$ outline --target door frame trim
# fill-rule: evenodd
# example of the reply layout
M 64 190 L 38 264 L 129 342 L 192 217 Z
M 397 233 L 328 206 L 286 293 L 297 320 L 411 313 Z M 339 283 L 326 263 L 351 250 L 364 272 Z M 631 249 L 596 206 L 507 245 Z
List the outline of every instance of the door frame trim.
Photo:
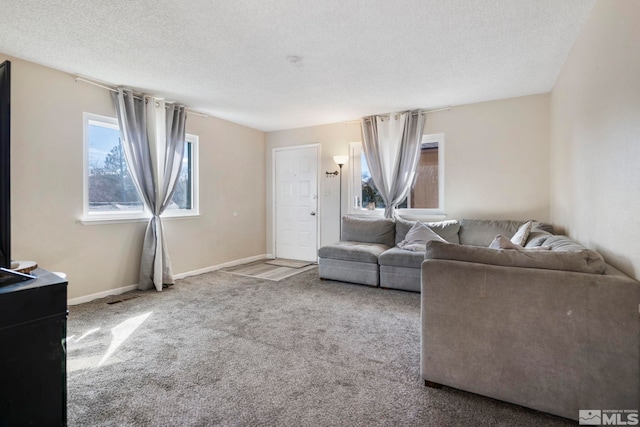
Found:
M 271 167 L 272 179 L 272 187 L 271 191 L 272 195 L 272 243 L 271 252 L 275 258 L 277 257 L 276 246 L 277 239 L 276 202 L 277 187 L 276 186 L 276 153 L 280 151 L 285 151 L 310 148 L 317 148 L 316 171 L 316 198 L 317 202 L 316 215 L 317 220 L 316 229 L 316 263 L 317 261 L 317 252 L 320 247 L 321 225 L 320 219 L 321 211 L 320 182 L 321 174 L 320 175 L 321 157 L 321 143 L 312 143 L 310 144 L 306 144 L 290 146 L 278 147 L 272 149 L 272 163 Z

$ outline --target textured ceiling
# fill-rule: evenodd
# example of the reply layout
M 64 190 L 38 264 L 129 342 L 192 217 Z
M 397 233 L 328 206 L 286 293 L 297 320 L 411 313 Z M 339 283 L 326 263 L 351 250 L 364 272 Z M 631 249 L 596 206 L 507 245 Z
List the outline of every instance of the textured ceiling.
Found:
M 416 108 L 433 108 L 549 92 L 585 19 L 595 0 L 217 0 L 123 0 L 101 1 L 73 0 L 0 0 L 0 52 L 20 58 L 113 84 L 127 86 L 184 103 L 191 108 L 264 131 L 269 131 L 357 119 L 361 116 Z

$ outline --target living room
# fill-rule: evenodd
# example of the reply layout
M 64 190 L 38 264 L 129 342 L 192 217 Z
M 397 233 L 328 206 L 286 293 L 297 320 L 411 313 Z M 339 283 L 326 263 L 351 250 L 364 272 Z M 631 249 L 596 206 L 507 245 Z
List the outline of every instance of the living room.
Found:
M 602 254 L 608 263 L 636 280 L 640 279 L 640 215 L 640 173 L 633 160 L 640 158 L 640 106 L 639 3 L 631 0 L 560 1 L 574 28 L 556 42 L 567 47 L 555 61 L 550 84 L 546 90 L 456 103 L 454 98 L 433 105 L 429 99 L 410 105 L 379 101 L 365 107 L 369 114 L 382 114 L 415 107 L 427 109 L 424 134 L 445 134 L 444 214 L 447 218 L 536 220 L 553 224 L 557 231 Z M 0 61 L 12 61 L 11 135 L 12 259 L 35 260 L 42 268 L 66 273 L 70 306 L 133 290 L 138 282 L 141 249 L 147 224 L 143 219 L 110 221 L 90 219 L 86 213 L 83 113 L 115 118 L 111 91 L 82 79 L 113 86 L 129 86 L 181 101 L 180 95 L 150 80 L 126 81 L 82 73 L 73 63 L 57 67 L 41 65 L 55 63 L 58 46 L 48 43 L 47 36 L 18 38 L 28 15 L 14 12 L 0 19 L 3 28 L 12 29 L 11 36 L 0 36 Z M 198 136 L 198 215 L 168 218 L 164 222 L 165 239 L 176 279 L 274 255 L 274 149 L 311 144 L 319 147 L 319 222 L 318 247 L 340 240 L 340 215 L 352 212 L 353 202 L 349 189 L 349 163 L 334 178 L 324 174 L 338 169 L 333 156 L 350 154 L 350 143 L 362 142 L 360 116 L 340 108 L 346 101 L 335 93 L 337 115 L 328 110 L 317 122 L 282 127 L 255 120 L 256 126 L 244 124 L 239 106 L 226 99 L 227 112 L 203 106 L 215 104 L 217 86 L 214 82 L 202 96 L 212 103 L 193 97 L 185 133 Z M 295 58 L 283 58 L 283 79 L 304 79 L 306 51 Z M 71 31 L 74 16 L 57 17 L 70 42 L 82 36 Z M 467 76 L 469 90 L 485 81 L 473 82 L 474 69 L 468 66 L 456 71 Z M 552 48 L 554 41 L 545 39 L 536 44 L 541 51 Z M 527 63 L 532 69 L 522 80 L 536 77 L 538 64 Z M 290 105 L 286 109 L 294 118 L 304 106 Z M 78 58 L 95 48 L 88 44 L 83 50 L 69 53 Z M 551 3 L 521 2 L 535 8 L 553 7 Z M 23 30 L 38 33 L 36 20 Z M 122 65 L 105 60 L 106 71 Z M 491 1 L 485 6 L 499 9 L 507 6 Z M 240 93 L 248 99 L 255 86 Z M 508 36 L 496 31 L 496 43 Z M 202 64 L 215 70 L 215 60 Z M 259 82 L 267 88 L 271 76 Z M 424 219 L 445 219 L 442 214 Z M 573 7 L 583 12 L 568 13 Z

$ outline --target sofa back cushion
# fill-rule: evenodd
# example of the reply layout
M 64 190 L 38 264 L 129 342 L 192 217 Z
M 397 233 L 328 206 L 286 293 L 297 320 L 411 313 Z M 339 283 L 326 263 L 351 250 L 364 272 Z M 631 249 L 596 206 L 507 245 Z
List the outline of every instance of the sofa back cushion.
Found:
M 566 250 L 554 249 L 542 251 L 525 251 L 497 249 L 464 245 L 455 245 L 434 241 L 426 243 L 425 259 L 441 259 L 463 261 L 484 264 L 517 267 L 558 270 L 600 274 L 604 272 L 605 262 L 601 255 L 594 251 L 584 248 L 578 249 L 579 244 L 575 243 L 574 250 L 569 250 L 569 245 L 565 246 Z
M 458 221 L 454 220 L 446 220 L 448 221 L 430 222 L 426 222 L 424 223 L 447 242 L 459 244 L 459 240 L 458 236 L 460 225 Z M 396 233 L 395 240 L 396 245 L 405 240 L 406 235 L 413 226 L 415 225 L 416 221 L 409 221 L 402 219 L 396 219 L 395 232 Z
M 510 239 L 526 221 L 495 220 L 464 219 L 460 221 L 460 230 L 459 232 L 460 244 L 464 245 L 481 246 L 485 247 L 489 246 L 495 237 L 500 234 Z
M 380 218 L 371 219 L 369 218 L 356 218 L 346 216 L 342 218 L 342 241 L 347 241 L 382 244 L 389 246 L 395 246 L 395 224 L 392 219 Z

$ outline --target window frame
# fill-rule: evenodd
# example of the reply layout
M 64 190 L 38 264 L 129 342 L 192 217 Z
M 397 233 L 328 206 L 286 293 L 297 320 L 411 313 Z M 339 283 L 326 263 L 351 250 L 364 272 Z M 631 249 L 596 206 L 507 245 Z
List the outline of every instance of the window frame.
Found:
M 443 133 L 431 134 L 423 135 L 421 144 L 438 143 L 438 188 L 439 204 L 438 208 L 399 208 L 395 210 L 401 217 L 441 217 L 446 216 L 445 209 L 445 138 L 444 132 Z M 347 210 L 349 215 L 382 217 L 384 214 L 384 208 L 378 208 L 371 210 L 361 207 L 356 207 L 355 199 L 356 195 L 356 186 L 361 189 L 362 175 L 361 158 L 362 146 L 362 142 L 351 142 L 349 145 L 349 168 L 348 193 L 349 206 Z
M 142 210 L 130 211 L 96 212 L 89 209 L 89 139 L 89 126 L 96 123 L 101 126 L 113 129 L 120 130 L 117 118 L 84 112 L 83 118 L 83 211 L 80 220 L 82 224 L 91 224 L 148 221 L 153 215 L 144 205 Z M 199 135 L 185 134 L 185 142 L 191 143 L 191 169 L 192 177 L 191 181 L 192 199 L 192 209 L 166 209 L 160 217 L 165 218 L 179 218 L 199 216 Z
M 175 218 L 195 216 L 199 216 L 199 168 L 198 164 L 199 154 L 199 135 L 185 134 L 185 143 L 191 143 L 191 209 L 166 209 L 161 216 L 163 218 Z

